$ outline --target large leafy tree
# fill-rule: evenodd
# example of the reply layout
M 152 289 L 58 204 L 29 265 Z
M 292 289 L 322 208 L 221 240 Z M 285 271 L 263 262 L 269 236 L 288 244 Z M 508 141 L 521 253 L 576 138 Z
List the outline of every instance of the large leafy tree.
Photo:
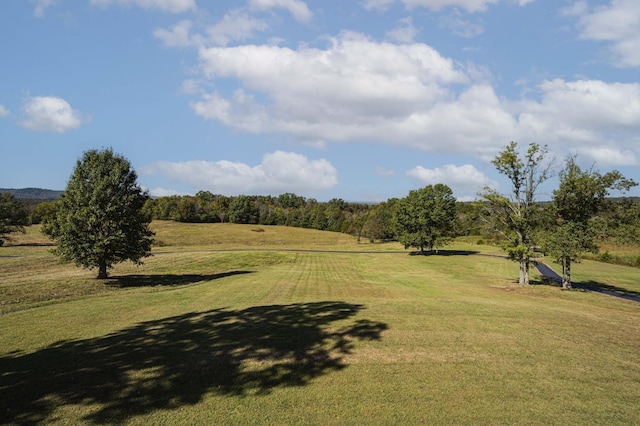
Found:
M 570 157 L 566 162 L 566 167 L 560 173 L 560 183 L 558 189 L 554 191 L 551 209 L 553 220 L 546 247 L 562 266 L 562 288 L 571 288 L 571 265 L 585 252 L 597 252 L 598 248 L 595 241 L 599 231 L 606 230 L 607 226 L 602 226 L 604 218 L 600 215 L 614 206 L 608 197 L 611 190 L 626 191 L 638 183 L 625 178 L 619 171 L 609 172 L 603 175 L 592 168 L 587 170 L 581 169 L 577 163 L 575 157 Z
M 17 232 L 24 233 L 25 231 L 24 227 L 30 224 L 28 214 L 23 204 L 17 200 L 14 196 L 6 192 L 0 194 L 0 247 L 4 244 L 5 241 L 11 241 L 9 234 Z
M 452 194 L 452 190 L 447 185 L 441 184 L 427 186 L 418 190 L 413 190 L 404 198 L 399 201 L 396 208 L 396 221 L 399 241 L 406 247 L 414 247 L 424 253 L 425 249 L 431 251 L 435 248 L 445 245 L 454 234 L 457 217 L 456 212 L 456 201 Z
M 141 264 L 141 259 L 149 255 L 154 233 L 149 229 L 150 217 L 143 208 L 148 196 L 137 183 L 137 176 L 127 159 L 109 149 L 100 151 L 92 150 L 85 152 L 82 158 L 78 160 L 64 193 L 59 200 L 55 215 L 44 223 L 43 232 L 58 243 L 54 253 L 66 261 L 74 261 L 76 265 L 91 269 L 98 268 L 98 279 L 107 278 L 107 272 L 114 264 L 129 260 L 137 264 Z
M 508 178 L 511 184 L 511 191 L 506 195 L 499 193 L 494 189 L 486 188 L 481 194 L 483 198 L 484 216 L 495 232 L 503 237 L 503 247 L 511 259 L 519 263 L 519 284 L 529 284 L 529 270 L 535 244 L 536 229 L 540 219 L 540 208 L 537 202 L 537 198 L 539 186 L 549 178 L 552 162 L 547 160 L 548 148 L 534 143 L 530 143 L 525 156 L 520 156 L 517 142 L 511 142 L 492 161 L 498 172 Z

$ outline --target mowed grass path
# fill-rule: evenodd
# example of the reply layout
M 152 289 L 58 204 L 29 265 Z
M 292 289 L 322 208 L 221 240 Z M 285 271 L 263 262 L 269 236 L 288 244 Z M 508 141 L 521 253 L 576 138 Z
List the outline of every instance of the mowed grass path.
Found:
M 564 292 L 555 287 L 540 285 L 523 288 L 513 285 L 517 265 L 501 258 L 471 255 L 411 256 L 397 247 L 339 242 L 343 235 L 309 234 L 319 245 L 336 250 L 362 247 L 383 253 L 326 253 L 275 251 L 211 252 L 202 241 L 232 231 L 231 227 L 197 225 L 198 232 L 189 238 L 190 225 L 161 223 L 184 240 L 174 247 L 162 232 L 166 244 L 140 268 L 118 265 L 108 283 L 95 283 L 94 273 L 58 263 L 40 246 L 5 247 L 1 253 L 21 254 L 20 258 L 0 257 L 0 294 L 6 310 L 0 317 L 0 423 L 43 421 L 53 423 L 208 424 L 639 424 L 640 414 L 640 304 L 584 291 Z M 275 238 L 288 248 L 313 248 L 300 233 L 288 245 L 280 229 L 265 227 L 263 233 L 243 227 L 250 249 L 258 232 L 262 239 Z M 624 282 L 617 283 L 615 270 L 592 268 L 603 273 L 592 280 L 627 289 L 640 281 L 640 272 L 631 268 L 617 269 Z M 242 238 L 237 241 L 217 248 L 239 249 Z M 63 296 L 48 290 L 70 288 Z

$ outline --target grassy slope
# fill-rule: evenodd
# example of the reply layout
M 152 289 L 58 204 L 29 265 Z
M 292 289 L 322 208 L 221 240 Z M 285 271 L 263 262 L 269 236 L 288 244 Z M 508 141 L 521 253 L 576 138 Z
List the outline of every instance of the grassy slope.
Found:
M 201 423 L 340 424 L 515 424 L 634 424 L 640 421 L 640 305 L 589 292 L 564 292 L 549 286 L 513 287 L 516 265 L 500 258 L 477 256 L 409 256 L 394 245 L 359 245 L 344 235 L 264 226 L 264 233 L 232 225 L 189 225 L 154 223 L 159 238 L 166 243 L 143 267 L 117 266 L 109 283 L 96 283 L 92 273 L 56 263 L 42 246 L 2 247 L 0 255 L 21 254 L 20 258 L 0 258 L 0 298 L 7 313 L 0 317 L 0 421 L 48 420 L 69 421 L 187 424 Z M 586 262 L 575 267 L 575 273 L 609 285 L 638 290 L 640 270 Z M 387 252 L 378 254 L 267 252 L 212 252 L 209 248 L 234 249 L 245 246 L 293 248 L 361 249 Z M 32 244 L 42 243 L 36 233 L 24 237 Z

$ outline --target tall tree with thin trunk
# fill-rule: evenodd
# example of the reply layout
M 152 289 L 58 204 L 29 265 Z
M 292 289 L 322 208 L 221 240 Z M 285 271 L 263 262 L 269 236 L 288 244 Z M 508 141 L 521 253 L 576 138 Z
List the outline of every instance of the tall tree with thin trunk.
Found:
M 531 142 L 525 155 L 521 156 L 516 142 L 511 142 L 492 161 L 498 172 L 508 178 L 511 184 L 510 192 L 506 195 L 498 193 L 495 189 L 485 188 L 482 194 L 483 202 L 484 218 L 494 230 L 503 237 L 504 241 L 503 247 L 511 259 L 519 263 L 519 284 L 529 284 L 529 272 L 535 241 L 534 237 L 539 218 L 539 208 L 537 201 L 539 187 L 550 177 L 552 162 L 548 158 L 548 148 Z
M 566 162 L 566 167 L 560 173 L 560 183 L 558 189 L 554 191 L 553 202 L 550 207 L 553 219 L 552 226 L 548 235 L 547 248 L 562 266 L 562 287 L 566 289 L 571 288 L 571 265 L 585 252 L 597 252 L 598 248 L 595 241 L 597 229 L 603 229 L 597 223 L 600 214 L 609 209 L 611 202 L 608 198 L 611 190 L 626 191 L 638 184 L 632 180 L 627 179 L 618 171 L 609 172 L 603 175 L 593 169 L 583 170 L 577 165 L 575 157 L 570 157 Z
M 98 279 L 107 278 L 107 272 L 114 264 L 128 260 L 140 265 L 142 257 L 150 255 L 153 233 L 149 228 L 150 218 L 143 208 L 148 196 L 137 183 L 137 176 L 130 164 L 122 155 L 114 154 L 111 149 L 101 151 L 93 150 L 85 152 L 82 158 L 78 160 L 64 193 L 58 201 L 55 215 L 44 223 L 43 232 L 58 243 L 54 253 L 66 261 L 74 261 L 76 265 L 91 269 L 98 268 Z

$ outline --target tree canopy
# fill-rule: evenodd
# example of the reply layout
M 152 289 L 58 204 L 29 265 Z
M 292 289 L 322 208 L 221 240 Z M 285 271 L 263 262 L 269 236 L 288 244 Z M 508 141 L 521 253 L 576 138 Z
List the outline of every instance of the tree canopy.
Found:
M 6 192 L 0 193 L 0 246 L 2 246 L 5 241 L 11 241 L 9 234 L 17 232 L 25 233 L 24 227 L 30 224 L 28 214 L 23 204 L 18 201 L 14 196 Z
M 404 198 L 399 201 L 396 210 L 396 216 L 399 241 L 407 247 L 414 247 L 424 252 L 425 248 L 431 251 L 446 244 L 455 231 L 456 213 L 456 201 L 450 188 L 445 184 L 428 185 L 420 190 L 413 190 Z
M 547 159 L 548 149 L 535 143 L 530 143 L 526 153 L 523 158 L 518 151 L 518 146 L 517 142 L 511 142 L 492 161 L 498 172 L 508 178 L 511 184 L 511 189 L 507 196 L 499 193 L 494 189 L 486 188 L 481 195 L 484 200 L 485 217 L 492 228 L 502 236 L 504 242 L 503 247 L 511 259 L 519 263 L 519 284 L 529 284 L 529 270 L 535 242 L 535 231 L 540 218 L 540 209 L 537 203 L 538 187 L 549 178 L 552 163 Z
M 562 288 L 571 288 L 571 263 L 577 260 L 582 253 L 591 252 L 596 253 L 598 249 L 595 240 L 598 229 L 607 229 L 601 223 L 603 218 L 598 215 L 613 206 L 608 198 L 611 190 L 626 191 L 638 184 L 624 177 L 620 172 L 616 171 L 609 172 L 603 175 L 594 169 L 583 170 L 577 165 L 575 157 L 570 157 L 566 162 L 566 167 L 560 173 L 560 180 L 559 187 L 553 193 L 553 201 L 551 207 L 553 221 L 548 233 L 547 248 L 562 266 Z M 632 225 L 637 226 L 637 222 Z
M 127 159 L 109 149 L 100 151 L 96 150 L 88 151 L 79 159 L 69 180 L 64 194 L 58 200 L 55 214 L 46 220 L 43 226 L 43 232 L 58 243 L 54 253 L 66 261 L 74 261 L 76 265 L 91 269 L 98 268 L 98 278 L 106 278 L 108 269 L 112 268 L 114 264 L 128 260 L 137 264 L 141 263 L 141 259 L 149 255 L 154 234 L 149 228 L 150 217 L 143 208 L 148 196 L 137 183 L 137 176 Z

